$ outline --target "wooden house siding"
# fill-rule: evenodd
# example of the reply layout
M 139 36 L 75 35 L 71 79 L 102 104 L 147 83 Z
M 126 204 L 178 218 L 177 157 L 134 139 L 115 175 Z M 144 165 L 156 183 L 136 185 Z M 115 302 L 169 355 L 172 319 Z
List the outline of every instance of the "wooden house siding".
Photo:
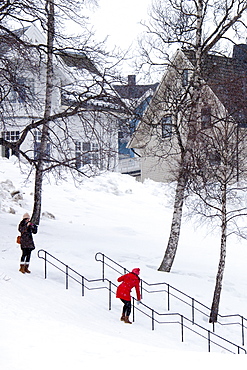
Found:
M 183 89 L 183 70 L 187 71 L 187 79 L 193 73 L 194 67 L 194 56 L 193 52 L 178 50 L 166 72 L 157 90 L 152 99 L 143 119 L 139 124 L 135 133 L 127 146 L 139 149 L 141 156 L 141 168 L 142 172 L 141 177 L 142 181 L 149 177 L 155 181 L 169 182 L 176 179 L 178 167 L 178 162 L 180 157 L 177 136 L 173 135 L 168 138 L 162 138 L 160 124 L 162 117 L 171 113 L 169 102 L 169 92 L 170 86 L 178 91 Z M 240 127 L 247 127 L 247 64 L 232 58 L 213 56 L 209 55 L 204 61 L 202 71 L 202 85 L 197 109 L 198 115 L 196 119 L 197 130 L 204 129 L 209 129 L 210 119 L 212 124 L 220 126 L 227 120 L 232 124 L 236 124 Z M 180 134 L 183 141 L 186 137 L 186 125 L 182 125 L 184 132 L 180 130 Z M 166 156 L 167 150 L 162 150 L 168 145 L 170 145 L 169 155 Z M 241 126 L 239 116 L 241 115 L 243 122 Z M 182 120 L 181 116 L 177 118 Z

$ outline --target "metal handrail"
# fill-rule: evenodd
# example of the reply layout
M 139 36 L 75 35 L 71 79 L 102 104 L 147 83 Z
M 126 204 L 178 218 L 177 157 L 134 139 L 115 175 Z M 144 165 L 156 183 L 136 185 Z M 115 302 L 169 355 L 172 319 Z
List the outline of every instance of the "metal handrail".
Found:
M 184 330 L 185 328 L 207 340 L 208 344 L 208 351 L 211 352 L 211 344 L 214 344 L 222 349 L 234 354 L 233 350 L 230 349 L 212 340 L 211 337 L 212 335 L 216 338 L 222 341 L 226 344 L 233 346 L 237 351 L 239 355 L 241 350 L 246 354 L 246 350 L 238 345 L 210 331 L 195 323 L 186 317 L 178 313 L 159 313 L 150 307 L 141 302 L 141 306 L 145 308 L 151 312 L 150 316 L 141 309 L 136 307 L 135 304 L 136 299 L 132 297 L 133 317 L 133 322 L 135 319 L 135 311 L 137 310 L 142 313 L 151 318 L 152 322 L 152 330 L 154 330 L 154 323 L 163 324 L 171 324 L 169 323 L 178 324 L 181 326 L 181 341 L 184 342 Z M 105 277 L 100 279 L 88 279 L 46 251 L 42 249 L 38 251 L 38 257 L 45 261 L 45 280 L 47 277 L 47 262 L 65 274 L 66 278 L 66 289 L 70 288 L 69 287 L 69 277 L 71 278 L 81 285 L 82 285 L 82 296 L 84 296 L 84 288 L 89 290 L 102 289 L 107 289 L 109 292 L 109 300 L 108 307 L 111 311 L 111 296 L 113 292 L 112 287 L 117 287 L 117 285 L 113 283 Z M 181 319 L 178 321 L 171 321 L 167 322 L 156 320 L 155 315 L 161 316 L 162 317 L 166 316 L 167 317 L 177 316 Z M 99 287 L 95 288 L 89 288 L 85 285 L 85 281 L 89 283 L 96 282 L 108 282 L 108 287 L 104 286 Z M 195 330 L 184 324 L 184 320 L 202 330 L 207 332 L 207 337 L 206 337 Z M 47 255 L 53 259 L 64 267 L 65 271 L 47 259 Z M 70 271 L 80 278 L 80 280 L 78 280 L 71 275 L 70 276 Z M 44 256 L 40 255 L 44 252 Z
M 181 341 L 184 342 L 184 328 L 185 328 L 205 339 L 208 341 L 208 352 L 212 351 L 211 350 L 211 344 L 214 344 L 222 349 L 223 349 L 234 354 L 235 353 L 224 346 L 212 340 L 211 337 L 212 336 L 221 340 L 228 344 L 232 345 L 237 347 L 237 353 L 240 354 L 240 350 L 243 350 L 246 355 L 247 351 L 245 349 L 238 345 L 220 336 L 198 324 L 193 322 L 189 319 L 183 315 L 179 313 L 160 313 L 154 310 L 142 302 L 140 304 L 147 308 L 147 309 L 151 310 L 151 315 L 147 314 L 139 308 L 135 307 L 135 309 L 141 312 L 152 319 L 152 330 L 154 330 L 154 323 L 162 324 L 166 324 L 175 323 L 180 324 L 181 328 Z M 170 316 L 168 317 L 174 316 L 178 316 L 180 319 L 180 321 L 172 321 L 166 322 L 155 319 L 155 314 L 163 317 Z M 186 325 L 185 325 L 184 321 L 186 321 L 190 324 L 202 330 L 207 336 L 201 334 L 197 331 Z M 136 299 L 132 297 L 133 301 L 132 306 L 134 307 L 134 302 Z M 133 322 L 134 320 L 134 309 L 133 310 Z
M 141 293 L 144 291 L 148 293 L 154 293 L 167 292 L 167 310 L 170 311 L 170 297 L 174 297 L 185 304 L 191 307 L 192 322 L 195 323 L 195 311 L 199 312 L 209 318 L 210 316 L 202 310 L 206 310 L 210 311 L 210 308 L 194 298 L 181 291 L 169 284 L 165 282 L 157 283 L 149 283 L 142 279 L 141 280 Z M 123 266 L 118 263 L 104 254 L 98 251 L 95 256 L 95 260 L 102 263 L 102 279 L 105 280 L 105 266 L 107 266 L 116 272 L 121 274 L 122 272 L 118 270 L 105 261 L 107 260 L 111 262 L 118 267 L 122 269 L 124 274 L 130 271 Z M 230 318 L 234 317 L 240 319 L 240 322 L 223 323 L 218 320 L 218 324 L 222 326 L 235 325 L 241 325 L 241 333 L 242 345 L 245 346 L 245 340 L 244 329 L 247 329 L 247 326 L 245 326 L 244 321 L 247 325 L 247 319 L 239 314 L 224 315 L 218 314 L 221 319 Z M 150 291 L 142 286 L 145 284 L 148 287 L 160 286 L 165 285 L 167 288 L 167 290 L 163 289 L 162 290 Z M 171 293 L 171 289 L 180 294 L 184 297 L 188 298 L 191 302 L 191 303 L 186 302 L 175 294 Z M 213 327 L 213 333 L 215 330 L 215 323 L 212 323 Z M 195 306 L 195 304 L 203 308 L 200 309 Z
M 39 258 L 44 260 L 45 261 L 44 274 L 44 278 L 47 279 L 47 265 L 48 263 L 64 274 L 65 274 L 65 285 L 66 289 L 69 289 L 69 278 L 70 278 L 81 285 L 82 287 L 81 293 L 84 298 L 85 293 L 85 289 L 89 290 L 110 289 L 105 286 L 95 287 L 89 287 L 84 283 L 91 283 L 104 282 L 101 278 L 99 279 L 88 279 L 84 276 L 54 256 L 48 252 L 42 249 L 40 249 L 37 254 Z M 54 263 L 48 260 L 47 256 L 51 257 L 53 259 L 64 267 L 64 269 L 61 268 Z M 109 286 L 113 285 L 116 287 L 118 286 L 109 280 L 105 279 L 109 284 Z M 109 299 L 109 310 L 111 310 L 111 299 Z M 70 274 L 70 272 L 75 273 L 76 277 Z M 44 253 L 44 256 L 41 255 L 41 253 Z

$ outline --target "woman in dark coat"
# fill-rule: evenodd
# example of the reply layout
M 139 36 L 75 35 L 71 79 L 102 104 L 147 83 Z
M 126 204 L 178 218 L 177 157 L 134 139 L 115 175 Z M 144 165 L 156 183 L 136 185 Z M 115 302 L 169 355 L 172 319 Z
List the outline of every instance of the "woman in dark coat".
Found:
M 20 267 L 19 271 L 23 273 L 29 273 L 32 272 L 28 269 L 31 256 L 31 253 L 35 248 L 32 235 L 37 233 L 37 227 L 36 225 L 31 223 L 30 221 L 30 217 L 28 213 L 23 214 L 23 220 L 19 223 L 18 229 L 21 234 L 21 244 L 20 244 L 22 252 Z
M 139 268 L 135 268 L 129 273 L 122 276 L 118 278 L 118 282 L 123 282 L 117 287 L 116 297 L 121 299 L 121 300 L 124 304 L 121 318 L 120 320 L 125 322 L 126 323 L 132 324 L 133 323 L 129 321 L 129 316 L 131 312 L 131 296 L 130 294 L 133 287 L 135 287 L 138 302 L 139 301 L 141 300 L 140 289 L 140 279 L 138 275 L 140 274 L 140 270 Z

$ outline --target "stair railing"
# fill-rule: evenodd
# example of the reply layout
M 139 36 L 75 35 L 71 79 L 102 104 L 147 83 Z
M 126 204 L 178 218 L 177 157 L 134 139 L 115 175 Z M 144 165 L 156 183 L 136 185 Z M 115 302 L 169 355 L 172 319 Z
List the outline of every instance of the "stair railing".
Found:
M 194 325 L 195 321 L 195 313 L 196 311 L 209 318 L 210 314 L 210 308 L 194 298 L 181 291 L 169 284 L 165 282 L 157 283 L 149 283 L 141 279 L 141 285 L 140 283 L 142 297 L 144 292 L 149 293 L 160 293 L 165 292 L 167 295 L 167 310 L 170 311 L 171 307 L 171 297 L 173 297 L 191 308 L 191 320 Z M 119 274 L 125 274 L 129 272 L 129 270 L 104 254 L 98 251 L 95 256 L 95 260 L 102 263 L 102 279 L 105 280 L 105 266 L 110 268 Z M 218 314 L 218 317 L 223 320 L 224 319 L 234 318 L 238 320 L 237 322 L 232 322 L 224 323 L 218 320 L 217 325 L 224 326 L 237 325 L 241 327 L 241 337 L 242 345 L 245 346 L 245 329 L 247 329 L 247 319 L 239 314 L 224 315 Z M 160 287 L 164 286 L 164 289 L 156 290 L 149 291 L 144 285 L 148 287 Z M 213 332 L 215 332 L 215 323 L 212 323 L 213 328 Z M 121 271 L 118 271 L 120 267 Z M 208 314 L 205 311 L 209 312 Z
M 245 354 L 247 353 L 244 348 L 205 328 L 197 323 L 193 323 L 190 319 L 179 313 L 160 313 L 150 307 L 146 305 L 142 302 L 140 302 L 141 307 L 143 307 L 150 311 L 150 314 L 146 313 L 142 308 L 138 308 L 135 304 L 136 299 L 132 297 L 133 317 L 133 321 L 135 321 L 135 311 L 137 310 L 151 319 L 152 329 L 153 331 L 155 327 L 155 323 L 162 324 L 179 324 L 181 329 L 181 341 L 184 342 L 185 333 L 185 329 L 187 329 L 191 332 L 198 335 L 203 339 L 207 340 L 208 348 L 208 352 L 211 352 L 211 348 L 212 344 L 216 345 L 222 349 L 234 354 L 240 354 L 241 350 Z M 156 316 L 159 317 L 164 318 L 168 317 L 170 319 L 173 317 L 178 317 L 178 320 L 174 321 L 161 321 L 156 318 Z M 227 344 L 237 349 L 237 353 L 226 347 Z M 215 340 L 222 341 L 222 344 L 220 344 Z M 188 326 L 189 323 L 192 326 Z M 196 330 L 192 328 L 198 328 Z
M 48 264 L 54 267 L 65 275 L 65 288 L 69 290 L 69 279 L 70 279 L 81 285 L 81 294 L 84 298 L 85 294 L 85 289 L 89 290 L 95 290 L 106 289 L 110 292 L 112 289 L 111 285 L 114 284 L 107 279 L 104 280 L 108 282 L 109 286 L 108 289 L 105 285 L 95 287 L 91 287 L 87 286 L 96 283 L 100 283 L 104 281 L 101 279 L 88 279 L 66 264 L 51 254 L 46 251 L 42 249 L 38 251 L 38 257 L 44 260 L 44 278 L 47 279 L 47 272 Z M 109 310 L 111 310 L 111 294 L 109 294 L 108 305 Z
M 132 298 L 132 308 L 133 321 L 135 321 L 135 312 L 138 311 L 150 318 L 151 318 L 152 330 L 155 329 L 154 323 L 163 324 L 179 324 L 181 328 L 181 341 L 184 342 L 184 330 L 185 328 L 194 333 L 207 340 L 209 353 L 211 350 L 211 345 L 213 344 L 226 351 L 234 354 L 247 353 L 245 349 L 238 345 L 210 331 L 195 323 L 186 317 L 178 313 L 159 313 L 150 307 L 141 302 L 142 309 L 137 307 L 135 304 L 136 299 Z M 69 278 L 80 284 L 82 287 L 81 293 L 83 297 L 85 293 L 85 289 L 91 290 L 102 289 L 107 289 L 109 293 L 108 296 L 108 309 L 111 310 L 112 304 L 112 294 L 116 295 L 112 288 L 118 286 L 106 278 L 94 279 L 88 279 L 51 254 L 42 249 L 38 251 L 38 257 L 44 260 L 45 264 L 44 270 L 45 280 L 47 277 L 47 266 L 50 264 L 65 275 L 65 285 L 66 289 L 69 289 Z M 107 282 L 109 286 L 101 286 L 93 288 L 89 288 L 85 283 L 94 283 L 96 282 Z M 179 317 L 179 321 L 160 321 L 155 317 L 168 317 L 170 318 L 175 316 Z M 208 335 L 204 335 L 186 325 L 185 322 L 192 324 L 196 327 Z M 216 340 L 222 341 L 224 345 L 216 342 Z M 230 345 L 232 349 L 227 348 L 226 345 Z M 150 314 L 147 313 L 143 310 L 146 309 Z M 213 335 L 214 340 L 211 339 Z M 75 276 L 71 275 L 72 272 Z

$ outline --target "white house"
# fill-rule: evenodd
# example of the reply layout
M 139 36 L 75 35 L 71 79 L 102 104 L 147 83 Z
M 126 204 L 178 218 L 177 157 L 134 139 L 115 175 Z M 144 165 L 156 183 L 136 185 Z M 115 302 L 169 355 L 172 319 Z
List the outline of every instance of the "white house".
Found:
M 77 169 L 85 165 L 91 165 L 101 169 L 115 170 L 117 164 L 118 152 L 117 146 L 118 134 L 116 113 L 121 108 L 106 95 L 97 99 L 93 97 L 98 86 L 102 87 L 100 74 L 90 60 L 83 54 L 74 54 L 70 52 L 58 52 L 54 59 L 52 102 L 52 115 L 58 115 L 65 112 L 63 116 L 55 118 L 49 122 L 49 138 L 47 138 L 47 148 L 46 153 L 48 163 L 54 163 L 59 160 L 67 165 L 73 163 Z M 41 129 L 42 125 L 35 127 L 35 123 L 39 122 L 44 116 L 46 77 L 45 53 L 41 49 L 30 48 L 29 57 L 21 53 L 21 49 L 8 47 L 7 49 L 2 43 L 1 49 L 12 63 L 12 70 L 1 76 L 1 83 L 5 88 L 6 96 L 1 102 L 1 137 L 10 142 L 18 141 L 27 126 L 33 124 L 34 128 L 29 131 L 27 137 L 20 147 L 23 154 L 30 158 L 35 159 L 38 154 L 41 137 Z M 15 32 L 23 39 L 35 45 L 46 45 L 46 39 L 36 26 L 32 25 Z M 7 158 L 11 155 L 19 155 L 14 148 L 9 148 L 1 141 L 0 155 Z M 80 110 L 73 112 L 74 108 L 81 98 Z M 0 61 L 4 68 L 8 68 L 4 64 L 4 57 Z M 78 91 L 75 98 L 74 91 Z M 20 160 L 24 159 L 22 154 Z

